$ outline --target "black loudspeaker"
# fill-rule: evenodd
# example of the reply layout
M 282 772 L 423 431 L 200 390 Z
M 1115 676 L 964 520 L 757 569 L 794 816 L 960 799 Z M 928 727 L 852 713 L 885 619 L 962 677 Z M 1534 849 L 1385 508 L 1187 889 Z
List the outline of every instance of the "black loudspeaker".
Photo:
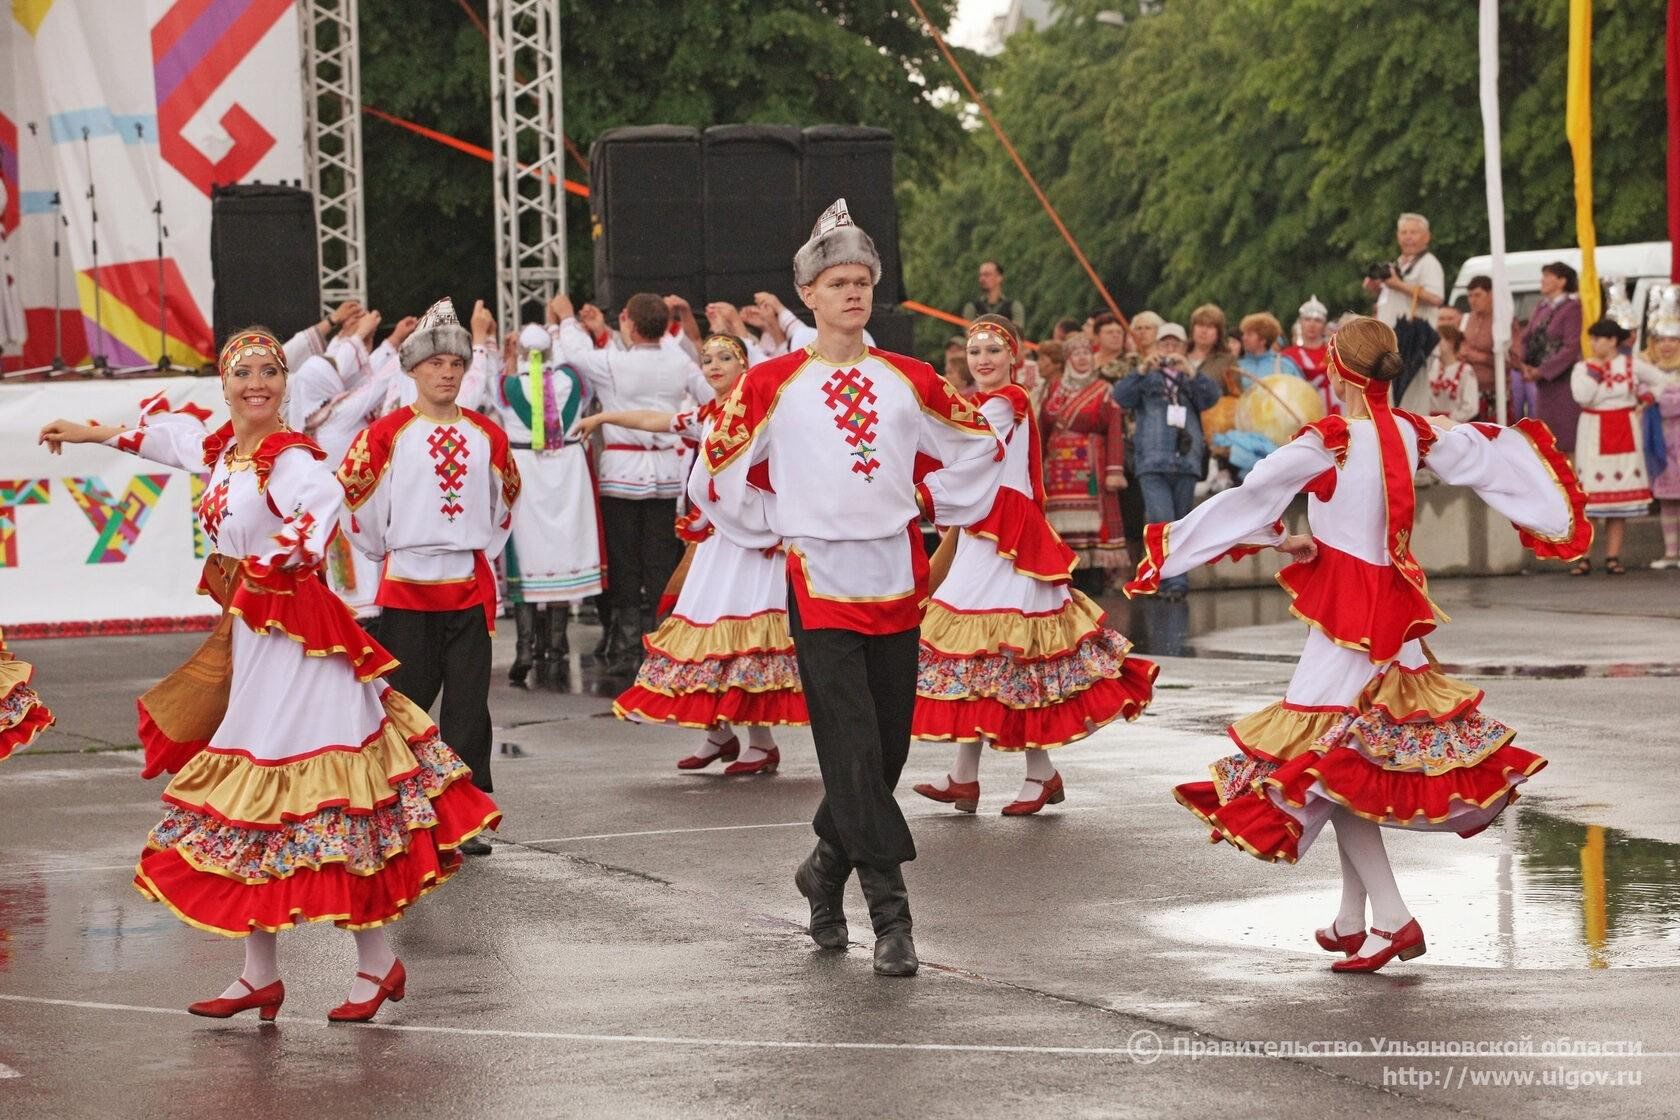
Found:
M 703 140 L 704 166 L 704 239 L 707 300 L 747 305 L 758 291 L 771 291 L 790 307 L 800 306 L 792 279 L 792 258 L 809 234 L 809 223 L 801 224 L 801 181 L 802 133 L 797 127 L 768 125 L 726 125 L 707 128 Z
M 867 328 L 876 348 L 898 354 L 915 357 L 914 338 L 915 317 L 897 306 L 882 304 L 878 288 L 874 309 Z
M 213 330 L 218 341 L 243 328 L 257 323 L 273 330 L 282 341 L 321 319 L 316 217 L 312 193 L 300 188 L 275 185 L 249 184 L 214 188 L 212 196 L 211 258 L 213 285 Z
M 804 129 L 799 244 L 804 242 L 817 218 L 836 198 L 845 197 L 852 220 L 871 236 L 882 259 L 882 276 L 874 294 L 876 308 L 897 304 L 904 298 L 893 172 L 894 139 L 890 131 L 871 127 L 827 125 Z
M 693 128 L 673 126 L 622 127 L 603 133 L 592 145 L 590 158 L 592 233 L 595 250 L 595 303 L 611 313 L 620 308 L 629 296 L 640 291 L 680 295 L 701 311 L 705 298 L 705 244 L 702 221 L 702 149 L 700 133 Z

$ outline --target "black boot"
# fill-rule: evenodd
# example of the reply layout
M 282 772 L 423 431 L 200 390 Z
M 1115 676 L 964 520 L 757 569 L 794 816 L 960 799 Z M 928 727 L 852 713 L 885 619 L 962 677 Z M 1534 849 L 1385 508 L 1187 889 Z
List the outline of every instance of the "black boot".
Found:
M 516 657 L 509 671 L 509 683 L 517 687 L 526 687 L 526 680 L 535 660 L 534 643 L 536 631 L 536 608 L 533 604 L 515 604 L 514 616 L 516 627 Z
M 849 933 L 843 909 L 844 889 L 851 872 L 851 864 L 839 848 L 820 838 L 811 854 L 797 868 L 794 880 L 796 887 L 809 902 L 811 914 L 809 932 L 814 942 L 822 948 L 844 950 L 848 947 Z
M 598 662 L 610 657 L 615 632 L 613 625 L 613 608 L 603 592 L 594 599 L 598 619 L 601 629 L 601 636 L 592 652 Z
M 888 870 L 861 864 L 857 868 L 859 880 L 870 909 L 871 920 L 877 940 L 874 949 L 874 969 L 877 974 L 888 976 L 912 976 L 918 971 L 919 964 L 912 936 L 912 925 L 907 892 L 900 868 L 895 866 Z
M 642 633 L 637 626 L 637 616 L 636 612 L 615 610 L 613 614 L 613 637 L 612 646 L 603 669 L 611 676 L 633 677 L 640 667 L 644 651 L 642 643 Z
M 556 662 L 563 663 L 567 661 L 570 652 L 568 631 L 572 615 L 571 603 L 556 603 L 549 606 L 549 656 Z
M 569 644 L 567 629 L 570 617 L 570 604 L 559 603 L 546 606 L 539 623 L 539 630 L 544 635 L 545 645 L 540 656 L 538 667 L 538 678 L 542 686 L 564 691 L 569 683 L 567 660 L 569 653 Z

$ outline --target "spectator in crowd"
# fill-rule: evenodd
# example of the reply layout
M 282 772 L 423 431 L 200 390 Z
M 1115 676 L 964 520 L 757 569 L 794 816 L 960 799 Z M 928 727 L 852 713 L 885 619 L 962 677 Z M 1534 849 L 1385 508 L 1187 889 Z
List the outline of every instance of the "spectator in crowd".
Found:
M 1575 270 L 1564 262 L 1553 262 L 1542 267 L 1540 282 L 1541 303 L 1536 307 L 1511 357 L 1511 420 L 1532 414 L 1550 427 L 1560 450 L 1573 453 L 1580 410 L 1571 391 L 1570 373 L 1581 358 L 1582 309 L 1577 293 L 1578 283 Z
M 1060 341 L 1051 340 L 1040 343 L 1037 352 L 1037 359 L 1039 374 L 1033 387 L 1028 390 L 1030 399 L 1035 411 L 1041 408 L 1044 397 L 1049 390 L 1061 377 L 1064 369 L 1064 344 Z M 1089 346 L 1088 341 L 1086 347 L 1088 352 Z
M 1460 309 L 1451 304 L 1444 304 L 1437 310 L 1436 328 L 1438 332 L 1442 326 L 1451 326 L 1461 331 L 1463 315 Z
M 1282 328 L 1277 318 L 1267 310 L 1244 316 L 1239 326 L 1243 352 L 1236 362 L 1241 374 L 1241 390 L 1245 392 L 1251 383 L 1275 374 L 1304 377 L 1299 367 L 1275 348 L 1282 334 Z
M 1327 412 L 1338 413 L 1342 404 L 1329 382 L 1327 359 L 1328 345 L 1328 308 L 1314 295 L 1298 309 L 1295 327 L 1296 341 L 1282 351 L 1284 356 L 1294 363 L 1319 392 L 1325 403 Z
M 1136 476 L 1143 498 L 1147 523 L 1172 522 L 1190 513 L 1196 484 L 1203 476 L 1206 447 L 1200 413 L 1220 399 L 1222 390 L 1210 377 L 1195 370 L 1187 359 L 1185 330 L 1178 323 L 1165 323 L 1158 330 L 1154 355 L 1135 374 L 1121 380 L 1113 388 L 1113 400 L 1134 416 L 1133 454 Z M 1181 575 L 1162 581 L 1162 595 L 1169 599 L 1181 599 L 1188 590 L 1188 577 Z
M 1055 324 L 1052 331 L 1051 340 L 1059 343 L 1064 341 L 1071 334 L 1081 331 L 1082 327 L 1078 320 L 1071 317 L 1064 317 Z
M 942 375 L 945 381 L 960 395 L 966 398 L 972 395 L 975 390 L 975 383 L 968 368 L 966 351 L 967 341 L 965 336 L 954 336 L 946 343 Z
M 1150 310 L 1141 311 L 1130 320 L 1130 332 L 1132 343 L 1132 355 L 1131 368 L 1135 370 L 1142 369 L 1153 356 L 1159 330 L 1163 323 L 1161 316 Z
M 1653 494 L 1657 502 L 1664 543 L 1664 557 L 1651 563 L 1654 570 L 1680 570 L 1680 285 L 1659 285 L 1651 294 L 1647 330 L 1648 340 L 1645 359 L 1664 374 L 1654 392 L 1665 455 L 1657 456 L 1654 447 L 1646 445 L 1656 461 L 1651 464 Z
M 1044 444 L 1043 468 L 1045 473 L 1047 517 L 1055 530 L 1080 559 L 1073 575 L 1074 586 L 1090 596 L 1103 593 L 1107 572 L 1123 570 L 1127 561 L 1118 495 L 1127 485 L 1123 464 L 1124 440 L 1123 413 L 1111 398 L 1109 384 L 1098 375 L 1090 340 L 1082 333 L 1074 333 L 1063 342 L 1065 365 L 1061 378 L 1045 395 L 1040 427 Z M 1119 323 L 1111 321 L 1107 329 L 1120 331 Z
M 997 260 L 988 259 L 981 262 L 977 277 L 981 295 L 979 299 L 966 302 L 961 311 L 962 317 L 970 322 L 986 314 L 1004 315 L 1017 325 L 1024 325 L 1026 312 L 1020 300 L 1007 298 L 1004 293 L 1004 271 Z
M 1130 337 L 1124 325 L 1110 312 L 1100 312 L 1089 320 L 1091 337 L 1093 342 L 1095 367 L 1098 376 L 1107 381 L 1113 382 L 1129 371 L 1127 352 Z
M 1479 406 L 1479 395 L 1474 370 L 1461 354 L 1462 332 L 1456 325 L 1444 323 L 1437 327 L 1440 339 L 1421 376 L 1414 378 L 1399 406 L 1404 409 L 1421 415 L 1445 415 L 1459 424 L 1475 419 Z
M 1236 383 L 1234 372 L 1234 359 L 1223 346 L 1226 324 L 1225 312 L 1216 304 L 1208 303 L 1195 308 L 1190 318 L 1191 328 L 1187 359 L 1194 370 L 1211 378 L 1224 394 L 1240 395 L 1240 388 Z
M 1488 276 L 1477 275 L 1469 280 L 1467 287 L 1468 313 L 1462 316 L 1460 326 L 1463 338 L 1458 350 L 1459 357 L 1470 364 L 1476 375 L 1480 403 L 1478 417 L 1485 420 L 1495 420 L 1495 366 L 1492 282 Z M 1516 324 L 1512 322 L 1512 338 L 1517 337 Z
M 1364 281 L 1364 286 L 1375 298 L 1374 316 L 1393 328 L 1401 318 L 1410 317 L 1434 325 L 1439 307 L 1445 302 L 1445 278 L 1441 262 L 1428 250 L 1432 234 L 1427 218 L 1420 214 L 1404 213 L 1397 220 L 1397 239 L 1401 253 L 1396 260 L 1373 268 Z

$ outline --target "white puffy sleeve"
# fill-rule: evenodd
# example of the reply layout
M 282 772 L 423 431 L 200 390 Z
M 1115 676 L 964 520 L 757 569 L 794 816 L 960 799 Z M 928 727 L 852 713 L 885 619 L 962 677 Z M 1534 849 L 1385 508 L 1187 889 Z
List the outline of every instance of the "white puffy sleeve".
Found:
M 1335 459 L 1317 432 L 1308 431 L 1259 461 L 1240 485 L 1212 497 L 1175 522 L 1150 524 L 1145 530 L 1145 554 L 1139 564 L 1136 578 L 1124 587 L 1128 597 L 1156 592 L 1162 579 L 1178 575 L 1233 554 L 1274 546 L 1286 535 L 1280 518 L 1296 495 L 1322 473 L 1335 467 Z
M 105 441 L 106 445 L 170 467 L 196 472 L 204 471 L 204 443 L 209 434 L 206 424 L 209 412 L 189 404 L 178 410 L 171 410 L 164 394 L 160 393 L 141 402 L 139 421 L 135 427 Z
M 919 484 L 925 513 L 939 526 L 964 526 L 984 518 L 994 505 L 1003 469 L 1003 443 L 1009 440 L 1018 423 L 1012 401 L 1000 395 L 984 400 L 979 410 L 992 429 L 989 435 L 958 430 L 924 412 L 920 451 L 940 461 L 943 467 L 926 475 Z
M 1510 520 L 1517 529 L 1524 545 L 1543 557 L 1574 559 L 1586 552 L 1591 543 L 1591 524 L 1585 516 L 1585 496 L 1566 457 L 1557 450 L 1551 431 L 1541 422 L 1526 418 L 1509 428 L 1483 423 L 1458 426 L 1439 435 L 1428 454 L 1427 465 L 1445 483 L 1468 487 L 1493 509 Z
M 267 496 L 282 518 L 281 527 L 271 536 L 271 547 L 252 558 L 262 563 L 290 569 L 315 567 L 324 560 L 328 540 L 338 524 L 344 501 L 344 492 L 328 464 L 316 459 L 307 448 L 297 447 L 281 452 L 276 459 L 267 483 Z

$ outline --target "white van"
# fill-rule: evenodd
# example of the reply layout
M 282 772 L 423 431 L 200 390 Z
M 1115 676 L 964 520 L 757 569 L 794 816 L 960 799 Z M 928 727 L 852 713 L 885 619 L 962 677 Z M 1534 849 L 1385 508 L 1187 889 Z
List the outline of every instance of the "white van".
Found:
M 1669 283 L 1672 243 L 1664 241 L 1611 246 L 1600 245 L 1596 248 L 1595 263 L 1600 281 L 1618 277 L 1630 295 L 1639 323 L 1634 342 L 1636 347 L 1643 346 L 1643 332 L 1649 292 L 1653 286 Z M 1580 271 L 1581 253 L 1577 246 L 1558 249 L 1506 253 L 1506 269 L 1518 320 L 1526 322 L 1539 300 L 1539 283 L 1542 266 L 1558 260 Z M 1491 256 L 1484 255 L 1467 259 L 1459 271 L 1449 302 L 1463 308 L 1468 281 L 1478 275 L 1491 275 Z

